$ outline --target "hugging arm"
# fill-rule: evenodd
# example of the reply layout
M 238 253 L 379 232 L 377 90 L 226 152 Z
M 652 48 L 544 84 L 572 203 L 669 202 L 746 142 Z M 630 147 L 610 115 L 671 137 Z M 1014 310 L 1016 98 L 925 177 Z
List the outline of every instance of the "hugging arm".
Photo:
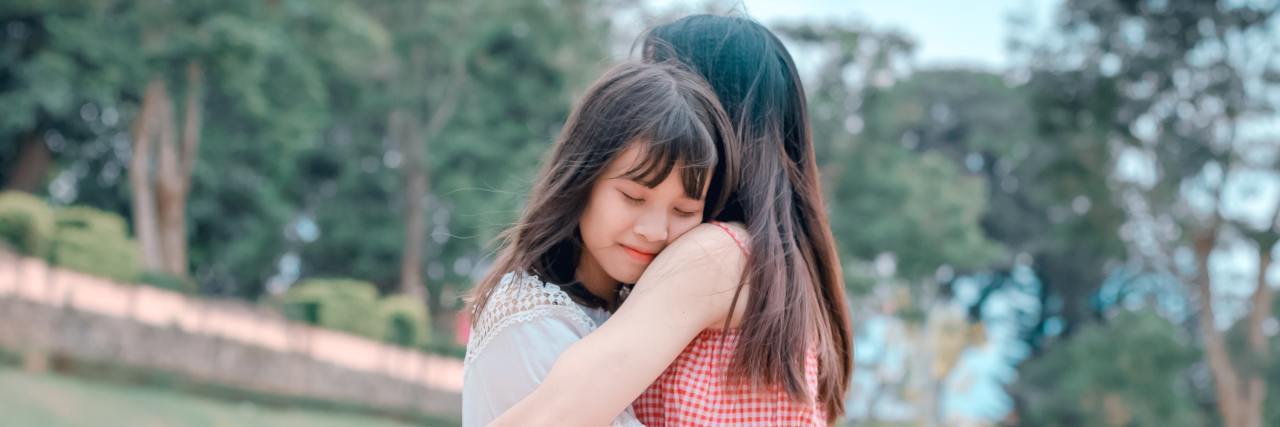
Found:
M 497 419 L 491 426 L 595 426 L 606 425 L 644 391 L 703 329 L 721 327 L 727 315 L 746 260 L 734 239 L 717 225 L 703 224 L 676 240 L 658 256 L 641 277 L 626 303 L 603 326 L 568 348 L 555 363 L 550 372 L 536 390 Z
M 518 313 L 530 318 L 503 328 L 485 341 L 485 345 L 477 348 L 467 366 L 463 394 L 463 426 L 484 426 L 533 391 L 548 373 L 561 353 L 591 331 L 581 313 L 574 313 L 575 307 L 539 307 L 545 309 L 538 313 Z M 618 426 L 640 426 L 631 411 L 620 413 L 612 424 Z

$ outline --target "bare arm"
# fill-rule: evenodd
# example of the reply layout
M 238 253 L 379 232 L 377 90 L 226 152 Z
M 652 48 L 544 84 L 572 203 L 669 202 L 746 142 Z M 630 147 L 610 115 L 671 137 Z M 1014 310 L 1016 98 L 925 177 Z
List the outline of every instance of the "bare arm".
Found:
M 663 251 L 642 276 L 627 301 L 616 314 L 600 328 L 572 346 L 562 354 L 540 386 L 531 394 L 496 420 L 491 426 L 597 426 L 606 425 L 644 391 L 703 329 L 721 327 L 729 311 L 730 303 L 743 271 L 745 256 L 731 237 L 715 225 L 703 224 L 683 236 Z M 739 237 L 746 235 L 738 228 Z

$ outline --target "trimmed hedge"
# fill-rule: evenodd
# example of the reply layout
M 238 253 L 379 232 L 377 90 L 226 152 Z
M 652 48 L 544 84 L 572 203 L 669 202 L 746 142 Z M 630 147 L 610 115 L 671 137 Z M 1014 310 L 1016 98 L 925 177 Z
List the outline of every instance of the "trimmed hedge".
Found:
M 406 295 L 393 295 L 382 299 L 379 303 L 377 318 L 381 320 L 381 340 L 404 347 L 415 347 L 428 342 L 430 337 L 430 320 L 424 303 Z
M 349 279 L 309 279 L 294 285 L 283 295 L 282 310 L 287 318 L 327 328 L 344 331 L 372 338 L 379 338 L 380 325 L 377 317 L 373 315 L 378 307 L 378 291 L 374 285 L 367 282 Z
M 136 282 L 158 288 L 186 294 L 195 294 L 198 290 L 198 284 L 191 279 L 179 277 L 168 273 L 151 271 L 147 271 L 140 274 Z
M 138 278 L 139 253 L 135 243 L 129 239 L 125 219 L 115 214 L 87 207 L 52 208 L 44 201 L 30 194 L 9 191 L 0 193 L 0 242 L 25 255 L 45 258 L 53 265 L 125 282 L 132 282 Z
M 66 268 L 123 282 L 132 282 L 138 279 L 140 272 L 140 254 L 136 243 L 128 237 L 124 219 L 115 214 L 87 207 L 68 207 L 55 211 L 56 227 L 51 244 L 48 258 L 52 264 Z
M 363 281 L 341 278 L 309 279 L 293 285 L 279 300 L 280 308 L 287 318 L 325 328 L 347 332 L 384 342 L 410 348 L 418 348 L 430 342 L 430 320 L 424 304 L 404 295 L 395 295 L 380 299 L 375 285 Z
M 198 285 L 190 279 L 159 272 L 143 272 L 140 267 L 140 251 L 135 241 L 129 238 L 127 222 L 121 216 L 94 208 L 77 206 L 53 209 L 44 200 L 26 193 L 9 191 L 0 193 L 0 245 L 8 246 L 25 255 L 45 258 L 53 265 L 127 283 L 138 283 L 189 294 L 198 291 Z M 374 284 L 358 280 L 335 278 L 306 280 L 291 287 L 281 299 L 281 309 L 288 318 L 326 328 L 343 331 L 408 348 L 434 347 L 430 330 L 430 317 L 423 303 L 405 295 L 397 295 L 381 298 Z
M 55 230 L 55 223 L 53 210 L 42 199 L 26 193 L 14 191 L 0 192 L 0 244 L 9 246 L 21 254 L 38 257 L 45 257 Z

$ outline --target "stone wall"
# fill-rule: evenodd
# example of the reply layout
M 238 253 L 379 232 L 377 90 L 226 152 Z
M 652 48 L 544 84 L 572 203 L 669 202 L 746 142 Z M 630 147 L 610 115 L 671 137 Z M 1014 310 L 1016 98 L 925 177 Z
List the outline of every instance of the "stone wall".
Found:
M 363 338 L 288 321 L 276 312 L 242 302 L 206 300 L 150 287 L 115 283 L 108 280 L 48 266 L 40 260 L 0 251 L 0 346 L 16 351 L 56 354 L 79 360 L 112 363 L 179 374 L 196 380 L 269 393 L 362 404 L 380 408 L 457 418 L 461 410 L 462 361 L 399 348 Z

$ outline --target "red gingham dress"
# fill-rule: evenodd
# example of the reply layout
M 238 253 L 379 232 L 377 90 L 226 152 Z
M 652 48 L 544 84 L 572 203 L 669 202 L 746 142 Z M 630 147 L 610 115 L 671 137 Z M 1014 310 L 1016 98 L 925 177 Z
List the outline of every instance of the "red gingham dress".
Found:
M 745 380 L 731 377 L 727 374 L 741 332 L 736 329 L 725 330 L 709 329 L 700 333 L 682 352 L 654 383 L 633 402 L 633 409 L 638 419 L 647 427 L 684 426 L 822 426 L 827 425 L 825 409 L 818 402 L 806 403 L 794 402 L 782 388 L 754 389 Z M 805 375 L 809 396 L 816 396 L 818 389 L 818 364 L 816 349 L 811 348 L 806 354 Z M 726 226 L 716 223 L 733 237 L 742 248 L 742 243 Z

